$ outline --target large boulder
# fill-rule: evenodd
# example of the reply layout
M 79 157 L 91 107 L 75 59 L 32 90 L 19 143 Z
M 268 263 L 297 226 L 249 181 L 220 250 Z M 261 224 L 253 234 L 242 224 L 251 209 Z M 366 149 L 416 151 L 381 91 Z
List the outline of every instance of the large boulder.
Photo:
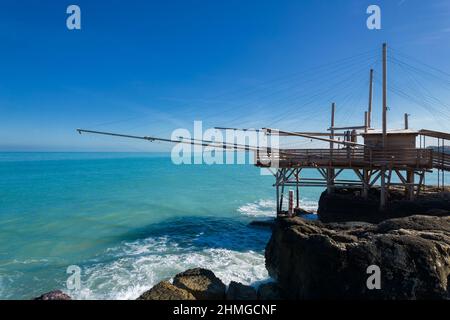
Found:
M 191 293 L 196 299 L 201 300 L 220 300 L 225 298 L 225 294 L 226 286 L 220 279 L 216 277 L 212 271 L 206 269 L 200 268 L 196 268 L 194 269 L 190 269 L 184 272 L 178 274 L 174 277 L 173 284 L 174 285 Z
M 228 288 L 226 295 L 226 299 L 229 300 L 256 300 L 257 298 L 256 290 L 253 287 L 242 284 L 238 282 L 232 281 L 231 281 Z
M 266 248 L 266 266 L 271 276 L 277 280 L 284 297 L 292 299 L 450 299 L 450 217 L 411 216 L 409 217 L 387 220 L 377 225 L 366 223 L 331 223 L 327 224 L 317 221 L 309 221 L 299 218 L 279 218 L 274 228 L 272 236 Z M 369 289 L 367 282 L 375 279 L 376 271 L 368 267 L 374 265 L 380 268 L 381 289 Z
M 50 292 L 49 292 L 42 295 L 38 297 L 33 299 L 34 300 L 72 300 L 70 296 L 60 290 L 55 290 Z
M 177 287 L 167 281 L 162 281 L 149 290 L 142 294 L 137 300 L 195 300 L 195 297 L 191 293 L 186 290 Z

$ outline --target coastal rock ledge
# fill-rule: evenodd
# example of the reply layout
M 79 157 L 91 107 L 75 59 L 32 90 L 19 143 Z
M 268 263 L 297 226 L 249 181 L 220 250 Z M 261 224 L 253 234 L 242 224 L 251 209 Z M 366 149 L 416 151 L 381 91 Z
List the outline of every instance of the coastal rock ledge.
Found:
M 278 218 L 273 230 L 272 236 L 266 248 L 266 266 L 270 275 L 277 280 L 283 298 L 292 299 L 450 299 L 450 217 L 416 216 L 386 220 L 378 224 L 348 222 L 344 223 L 323 223 L 319 221 L 310 221 L 299 218 Z M 368 280 L 374 273 L 367 268 L 373 265 L 379 266 L 381 289 L 369 289 L 367 285 Z

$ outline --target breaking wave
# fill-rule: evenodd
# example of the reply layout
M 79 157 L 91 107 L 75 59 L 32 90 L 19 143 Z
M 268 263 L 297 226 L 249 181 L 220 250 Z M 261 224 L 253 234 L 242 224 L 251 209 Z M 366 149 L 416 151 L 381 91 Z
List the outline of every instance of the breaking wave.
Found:
M 276 202 L 272 200 L 266 200 L 262 199 L 255 202 L 245 204 L 237 209 L 240 213 L 246 216 L 255 217 L 276 217 Z M 300 202 L 300 207 L 308 211 L 317 212 L 318 206 L 317 201 L 306 200 L 302 199 Z
M 153 224 L 121 236 L 124 240 L 119 244 L 108 249 L 97 257 L 81 265 L 82 273 L 80 290 L 68 293 L 76 299 L 135 299 L 160 281 L 171 278 L 176 274 L 190 268 L 201 267 L 212 270 L 227 286 L 231 280 L 250 285 L 255 285 L 268 279 L 268 274 L 265 267 L 264 248 L 270 236 L 270 230 L 259 230 L 248 226 L 248 221 L 238 221 L 227 218 L 209 217 L 184 217 L 177 219 L 170 219 L 158 224 Z
M 176 274 L 190 268 L 203 267 L 211 270 L 227 285 L 233 280 L 246 284 L 250 284 L 267 279 L 268 275 L 264 263 L 264 256 L 261 252 L 249 251 L 243 252 L 226 249 L 213 248 L 198 250 L 194 248 L 184 248 L 171 241 L 166 237 L 153 238 L 127 243 L 120 247 L 109 250 L 111 261 L 97 264 L 84 268 L 82 286 L 79 291 L 70 293 L 77 299 L 135 299 L 144 292 L 160 281 L 171 278 Z

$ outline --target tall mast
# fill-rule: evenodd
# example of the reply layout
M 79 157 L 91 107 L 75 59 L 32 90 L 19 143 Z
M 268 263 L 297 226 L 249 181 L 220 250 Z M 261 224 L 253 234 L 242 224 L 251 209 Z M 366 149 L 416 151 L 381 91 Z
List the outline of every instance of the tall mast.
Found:
M 371 128 L 371 122 L 372 108 L 373 90 L 373 69 L 370 69 L 370 73 L 369 92 L 369 98 L 368 107 L 367 126 L 369 128 Z
M 387 124 L 387 45 L 385 42 L 383 45 L 383 92 L 382 113 L 382 145 L 384 149 L 386 146 Z
M 330 135 L 330 140 L 334 140 L 335 136 L 334 136 L 335 118 L 335 104 L 333 101 L 331 108 L 331 118 Z M 334 147 L 334 143 L 332 142 L 330 142 L 330 149 L 333 149 Z

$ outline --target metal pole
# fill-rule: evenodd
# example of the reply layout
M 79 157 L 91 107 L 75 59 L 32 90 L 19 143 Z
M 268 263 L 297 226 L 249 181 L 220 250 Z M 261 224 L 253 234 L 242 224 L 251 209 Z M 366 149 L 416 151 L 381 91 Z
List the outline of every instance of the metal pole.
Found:
M 409 118 L 408 120 L 409 115 L 410 114 L 406 113 L 404 115 L 404 125 L 406 130 L 409 129 L 409 120 L 408 122 Z

